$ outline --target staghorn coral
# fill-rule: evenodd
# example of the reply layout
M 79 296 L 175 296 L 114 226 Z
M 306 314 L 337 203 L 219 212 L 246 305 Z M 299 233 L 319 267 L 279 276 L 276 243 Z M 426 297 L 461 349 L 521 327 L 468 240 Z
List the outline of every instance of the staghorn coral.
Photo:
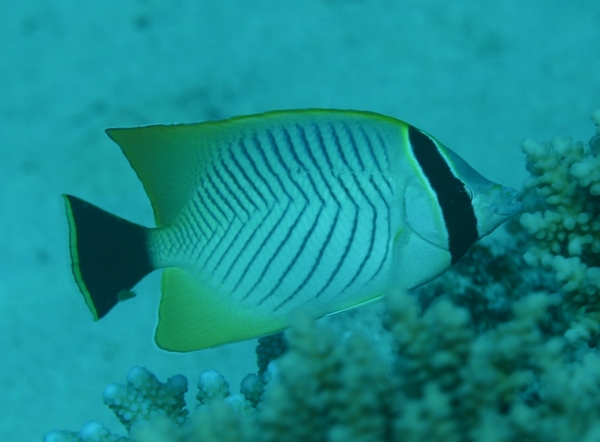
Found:
M 564 335 L 572 342 L 596 339 L 600 328 L 600 109 L 592 117 L 596 125 L 596 133 L 587 144 L 580 142 L 573 142 L 571 138 L 557 136 L 549 143 L 538 143 L 530 139 L 524 140 L 521 147 L 526 156 L 527 167 L 531 175 L 524 184 L 529 195 L 534 197 L 529 200 L 530 210 L 521 216 L 520 222 L 534 243 L 524 255 L 524 259 L 529 265 L 550 270 L 554 274 L 560 293 L 560 303 L 573 314 L 570 330 Z
M 298 317 L 285 342 L 281 334 L 261 339 L 257 354 L 259 372 L 244 378 L 240 394 L 231 394 L 226 380 L 214 370 L 202 373 L 198 385 L 198 409 L 187 418 L 181 404 L 162 415 L 142 414 L 124 420 L 131 436 L 119 438 L 97 423 L 86 424 L 79 433 L 53 432 L 46 435 L 46 442 L 77 441 L 197 442 L 344 441 L 423 441 L 594 441 L 600 439 L 600 354 L 590 338 L 598 328 L 595 288 L 590 270 L 598 267 L 597 204 L 596 183 L 600 182 L 598 158 L 600 128 L 588 147 L 559 138 L 551 144 L 523 143 L 532 177 L 526 182 L 527 213 L 511 226 L 512 241 L 509 246 L 483 245 L 475 247 L 454 270 L 413 295 L 397 293 L 387 297 L 385 321 L 390 350 L 381 352 L 381 336 L 370 337 L 358 332 L 337 333 L 330 327 Z M 114 410 L 129 418 L 124 404 Z M 594 113 L 595 122 L 600 127 L 600 112 Z M 567 261 L 568 273 L 560 265 Z M 91 428 L 96 438 L 88 438 Z M 582 338 L 592 345 L 581 345 Z
M 357 333 L 342 341 L 328 327 L 305 320 L 297 321 L 289 337 L 290 351 L 277 361 L 278 375 L 270 381 L 258 407 L 251 416 L 227 401 L 232 395 L 214 399 L 198 410 L 182 426 L 165 417 L 132 427 L 132 438 L 139 442 L 177 442 L 228 441 L 259 442 L 276 441 L 551 441 L 591 440 L 600 436 L 600 355 L 591 349 L 580 361 L 567 361 L 564 357 L 565 340 L 559 338 L 547 339 L 538 326 L 546 311 L 549 296 L 539 293 L 520 298 L 512 308 L 511 319 L 482 334 L 474 333 L 467 309 L 455 306 L 449 299 L 442 299 L 422 313 L 414 297 L 406 294 L 395 295 L 388 300 L 388 324 L 396 347 L 392 363 L 387 363 L 370 345 L 369 339 Z M 222 381 L 207 383 L 215 386 L 215 391 L 222 391 Z
M 103 394 L 104 403 L 112 410 L 129 432 L 136 423 L 163 418 L 177 425 L 181 425 L 187 419 L 188 411 L 184 409 L 185 405 L 184 395 L 187 391 L 187 379 L 181 375 L 172 376 L 166 383 L 159 382 L 156 376 L 145 368 L 135 366 L 128 372 L 126 385 L 116 384 L 109 384 Z M 48 433 L 45 438 L 45 442 L 122 442 L 131 441 L 131 438 L 116 435 L 99 423 L 94 421 L 90 421 L 84 425 L 79 432 L 55 431 Z
M 113 384 L 108 385 L 103 394 L 104 402 L 116 415 L 128 431 L 132 426 L 141 421 L 146 421 L 158 417 L 165 417 L 180 425 L 186 420 L 188 411 L 184 409 L 185 405 L 184 395 L 187 391 L 187 379 L 182 375 L 177 375 L 168 379 L 166 383 L 159 382 L 156 376 L 143 367 L 134 367 L 127 373 L 127 385 Z
M 57 430 L 47 433 L 44 438 L 44 442 L 132 442 L 132 438 L 117 435 L 112 433 L 109 429 L 105 427 L 101 424 L 95 421 L 89 421 L 83 425 L 79 432 L 74 432 L 61 430 Z

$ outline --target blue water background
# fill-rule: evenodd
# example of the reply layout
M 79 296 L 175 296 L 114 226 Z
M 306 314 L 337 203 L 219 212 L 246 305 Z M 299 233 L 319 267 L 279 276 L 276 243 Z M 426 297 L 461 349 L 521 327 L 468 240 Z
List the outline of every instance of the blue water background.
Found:
M 119 424 L 102 402 L 101 393 L 109 382 L 123 382 L 130 366 L 145 365 L 162 379 L 180 372 L 189 377 L 192 391 L 199 371 L 214 367 L 230 379 L 236 392 L 242 375 L 254 370 L 253 341 L 185 355 L 170 354 L 156 349 L 152 339 L 159 293 L 159 275 L 153 275 L 138 286 L 139 297 L 120 306 L 100 322 L 94 323 L 71 276 L 67 244 L 68 233 L 61 193 L 73 193 L 132 221 L 153 226 L 151 208 L 141 186 L 121 152 L 102 132 L 106 127 L 198 121 L 277 109 L 319 107 L 371 110 L 398 117 L 432 133 L 488 178 L 519 188 L 526 174 L 519 144 L 525 135 L 544 141 L 559 133 L 586 140 L 593 134 L 589 114 L 600 105 L 600 1 L 508 0 L 401 1 L 385 0 L 106 0 L 93 2 L 27 0 L 0 4 L 0 441 L 40 440 L 45 432 L 54 428 L 77 430 L 86 421 L 93 418 L 121 432 Z

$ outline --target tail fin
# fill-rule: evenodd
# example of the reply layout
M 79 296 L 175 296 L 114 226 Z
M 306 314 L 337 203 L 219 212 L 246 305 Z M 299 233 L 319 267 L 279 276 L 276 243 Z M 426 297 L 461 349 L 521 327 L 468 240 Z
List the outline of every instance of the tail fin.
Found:
M 134 296 L 131 290 L 142 278 L 154 270 L 147 249 L 147 228 L 127 221 L 71 195 L 64 195 L 70 231 L 70 245 L 73 273 L 76 281 L 95 320 L 102 318 L 120 301 Z

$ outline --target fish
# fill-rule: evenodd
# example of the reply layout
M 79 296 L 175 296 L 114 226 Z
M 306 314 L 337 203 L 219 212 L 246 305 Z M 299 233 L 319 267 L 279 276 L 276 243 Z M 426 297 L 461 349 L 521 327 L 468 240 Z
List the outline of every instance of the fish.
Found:
M 143 185 L 153 208 L 156 227 L 145 227 L 128 221 L 72 195 L 65 195 L 73 276 L 95 320 L 104 317 L 116 304 L 134 296 L 133 287 L 153 270 L 163 269 L 155 342 L 161 349 L 177 352 L 193 351 L 272 334 L 288 328 L 291 316 L 300 312 L 319 318 L 375 302 L 395 291 L 407 291 L 431 281 L 457 262 L 473 244 L 522 210 L 515 190 L 489 181 L 430 134 L 400 120 L 371 112 L 344 110 L 310 109 L 276 111 L 209 122 L 107 129 L 106 134 L 119 146 Z

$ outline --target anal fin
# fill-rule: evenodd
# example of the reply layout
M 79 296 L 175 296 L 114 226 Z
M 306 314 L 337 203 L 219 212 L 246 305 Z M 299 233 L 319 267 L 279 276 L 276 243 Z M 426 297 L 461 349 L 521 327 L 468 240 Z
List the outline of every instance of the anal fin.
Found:
M 183 352 L 197 350 L 254 338 L 278 332 L 287 327 L 288 323 L 284 317 L 271 314 L 257 313 L 234 304 L 228 296 L 214 293 L 186 271 L 178 268 L 166 268 L 162 278 L 162 295 L 159 310 L 159 320 L 155 337 L 157 345 L 165 350 Z

